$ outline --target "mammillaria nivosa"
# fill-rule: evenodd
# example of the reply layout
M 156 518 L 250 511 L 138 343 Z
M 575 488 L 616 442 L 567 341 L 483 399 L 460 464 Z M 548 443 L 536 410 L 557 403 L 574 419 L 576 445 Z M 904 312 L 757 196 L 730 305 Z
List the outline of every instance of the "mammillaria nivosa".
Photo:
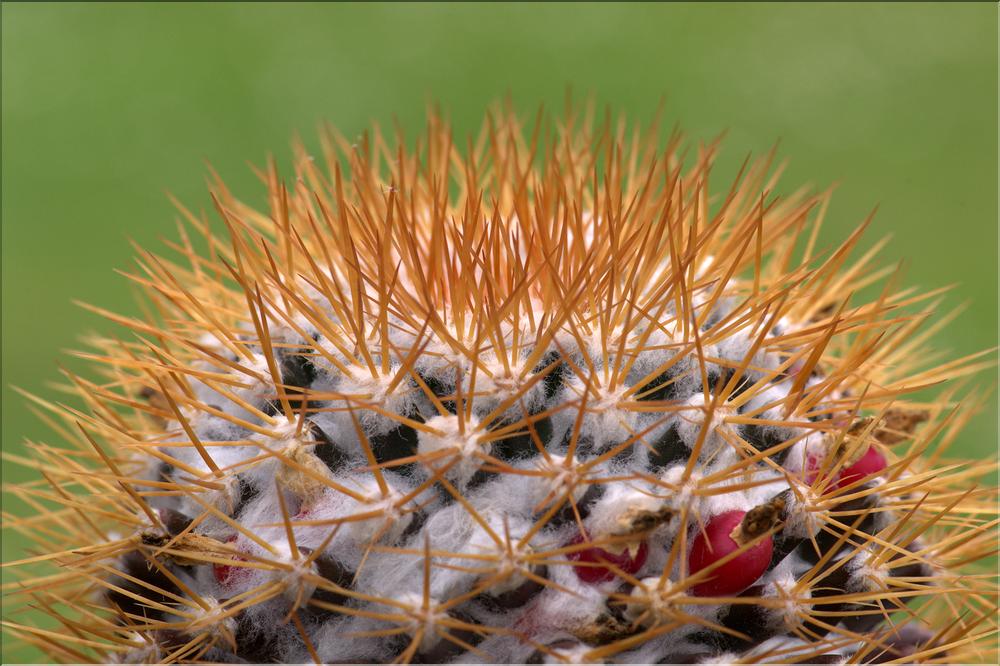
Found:
M 515 114 L 497 107 L 476 137 L 456 145 L 447 123 L 434 115 L 412 150 L 376 130 L 353 143 L 325 130 L 318 158 L 296 146 L 294 179 L 284 182 L 273 164 L 259 173 L 270 197 L 264 213 L 241 202 L 218 180 L 211 189 L 219 226 L 187 211 L 169 257 L 142 252 L 131 277 L 148 295 L 145 318 L 124 317 L 92 307 L 127 330 L 91 343 L 96 379 L 67 374 L 80 408 L 32 397 L 65 444 L 34 444 L 19 462 L 37 468 L 45 480 L 9 489 L 38 513 L 4 521 L 37 544 L 6 590 L 61 621 L 55 630 L 8 617 L 7 631 L 67 661 L 376 662 L 762 662 L 983 661 L 994 656 L 996 587 L 991 577 L 967 572 L 995 547 L 995 494 L 974 484 L 992 465 L 948 462 L 942 454 L 974 407 L 950 381 L 933 400 L 919 391 L 991 365 L 982 355 L 934 365 L 924 347 L 939 294 L 904 290 L 870 252 L 851 260 L 861 229 L 837 246 L 823 249 L 817 235 L 829 195 L 801 191 L 779 198 L 770 158 L 746 163 L 731 186 L 709 186 L 717 143 L 686 152 L 677 133 L 662 144 L 654 127 L 639 133 L 586 111 L 524 126 Z M 857 302 L 858 290 L 880 284 L 872 300 Z

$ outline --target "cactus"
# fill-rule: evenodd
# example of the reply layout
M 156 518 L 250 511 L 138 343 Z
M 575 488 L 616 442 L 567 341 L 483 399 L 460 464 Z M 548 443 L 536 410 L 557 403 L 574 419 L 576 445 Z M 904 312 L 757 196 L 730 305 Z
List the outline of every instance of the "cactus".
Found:
M 269 194 L 265 213 L 238 201 L 216 177 L 211 192 L 222 232 L 178 203 L 183 219 L 168 257 L 142 251 L 130 278 L 146 293 L 146 317 L 125 317 L 88 305 L 127 331 L 90 342 L 95 379 L 65 373 L 80 408 L 29 396 L 65 445 L 30 444 L 30 456 L 13 457 L 45 480 L 8 489 L 37 512 L 4 521 L 36 544 L 5 591 L 58 621 L 40 626 L 8 610 L 5 630 L 64 662 L 483 662 L 798 663 L 988 661 L 996 657 L 996 581 L 974 569 L 996 546 L 995 492 L 975 485 L 994 466 L 945 460 L 945 449 L 981 402 L 961 380 L 994 363 L 985 353 L 942 363 L 925 348 L 941 293 L 898 289 L 895 272 L 874 265 L 874 250 L 850 262 L 864 225 L 837 247 L 822 249 L 817 236 L 830 192 L 776 196 L 773 157 L 745 163 L 734 183 L 716 192 L 708 185 L 719 142 L 701 146 L 689 160 L 676 132 L 662 145 L 655 124 L 641 133 L 571 108 L 560 122 L 524 125 L 511 110 L 498 106 L 463 150 L 454 146 L 448 122 L 433 114 L 413 151 L 375 129 L 353 144 L 326 127 L 319 159 L 294 146 L 295 181 L 283 182 L 273 162 L 258 173 Z M 853 296 L 869 285 L 883 285 L 867 303 Z M 948 380 L 935 398 L 922 389 Z

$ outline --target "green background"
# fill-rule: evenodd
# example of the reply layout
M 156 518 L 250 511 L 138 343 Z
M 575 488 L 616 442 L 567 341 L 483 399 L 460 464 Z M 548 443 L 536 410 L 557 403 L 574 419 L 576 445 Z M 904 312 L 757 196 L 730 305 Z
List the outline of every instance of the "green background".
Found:
M 648 119 L 664 94 L 667 120 L 678 122 L 693 139 L 707 139 L 728 128 L 723 172 L 750 151 L 759 154 L 781 139 L 780 154 L 791 160 L 783 186 L 839 184 L 823 239 L 832 242 L 851 230 L 877 203 L 881 205 L 864 246 L 891 232 L 895 239 L 881 256 L 886 263 L 907 258 L 907 283 L 927 288 L 958 282 L 949 303 L 972 302 L 971 308 L 936 340 L 957 355 L 993 346 L 997 340 L 997 6 L 993 4 L 651 4 L 427 5 L 243 4 L 4 4 L 2 10 L 3 448 L 18 451 L 23 439 L 49 436 L 9 388 L 10 384 L 51 396 L 62 349 L 77 346 L 81 333 L 113 328 L 71 304 L 72 297 L 131 314 L 137 310 L 125 281 L 111 270 L 130 267 L 129 237 L 156 249 L 159 237 L 174 237 L 173 211 L 163 192 L 169 190 L 194 209 L 208 208 L 203 161 L 213 164 L 238 194 L 257 201 L 261 193 L 247 162 L 262 163 L 269 151 L 287 164 L 289 138 L 298 130 L 312 146 L 316 124 L 324 119 L 355 135 L 374 118 L 388 125 L 394 113 L 411 134 L 421 125 L 427 100 L 439 100 L 462 134 L 476 127 L 486 104 L 509 91 L 517 107 L 530 114 L 540 102 L 559 110 L 567 85 L 635 118 Z M 996 400 L 966 430 L 957 450 L 966 455 L 989 456 L 997 449 Z M 38 657 L 30 651 L 4 649 L 4 661 Z M 9 538 L 2 548 L 5 560 L 14 557 L 20 546 Z M 4 482 L 24 477 L 20 470 L 4 465 Z

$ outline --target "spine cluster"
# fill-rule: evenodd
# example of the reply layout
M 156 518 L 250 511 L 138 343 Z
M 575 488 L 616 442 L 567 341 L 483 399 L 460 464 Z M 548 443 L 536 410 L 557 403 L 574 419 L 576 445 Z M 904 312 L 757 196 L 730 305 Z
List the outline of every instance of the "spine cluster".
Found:
M 149 314 L 143 320 L 103 312 L 132 333 L 94 341 L 90 357 L 101 379 L 67 376 L 83 409 L 31 398 L 69 446 L 34 445 L 23 463 L 43 471 L 47 485 L 29 484 L 11 491 L 39 512 L 4 524 L 35 538 L 39 554 L 18 562 L 17 593 L 63 623 L 59 632 L 10 617 L 7 631 L 65 661 L 179 662 L 828 663 L 989 660 L 995 653 L 996 583 L 967 570 L 991 552 L 996 535 L 995 495 L 973 484 L 992 467 L 945 461 L 941 456 L 976 405 L 950 385 L 932 402 L 918 397 L 923 388 L 970 375 L 992 362 L 979 355 L 935 365 L 924 348 L 938 295 L 897 290 L 890 274 L 871 265 L 872 253 L 847 261 L 861 233 L 828 250 L 816 242 L 828 195 L 774 196 L 770 160 L 747 164 L 727 191 L 709 193 L 715 145 L 703 146 L 685 167 L 677 135 L 663 147 L 653 128 L 643 134 L 570 111 L 563 122 L 524 129 L 512 113 L 498 109 L 464 151 L 454 148 L 447 125 L 435 116 L 412 153 L 376 132 L 354 145 L 326 131 L 321 161 L 297 147 L 295 181 L 284 184 L 273 165 L 260 174 L 269 191 L 269 211 L 258 213 L 216 182 L 212 197 L 226 234 L 185 210 L 174 260 L 143 252 L 132 279 L 148 292 Z M 886 286 L 870 303 L 853 302 L 854 292 L 883 280 Z

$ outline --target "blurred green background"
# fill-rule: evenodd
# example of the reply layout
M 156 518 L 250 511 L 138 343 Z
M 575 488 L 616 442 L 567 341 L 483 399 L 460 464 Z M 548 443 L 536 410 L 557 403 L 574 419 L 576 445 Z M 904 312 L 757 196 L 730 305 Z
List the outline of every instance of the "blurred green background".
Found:
M 839 182 L 823 239 L 832 243 L 853 228 L 877 204 L 881 205 L 864 246 L 891 232 L 895 239 L 882 256 L 885 263 L 908 259 L 907 283 L 928 288 L 959 282 L 949 302 L 972 301 L 970 309 L 936 339 L 957 356 L 993 346 L 997 338 L 997 4 L 436 4 L 2 4 L 2 145 L 3 449 L 17 452 L 23 439 L 49 436 L 9 386 L 53 395 L 46 383 L 58 378 L 56 364 L 84 332 L 112 328 L 69 302 L 73 297 L 127 313 L 138 312 L 125 281 L 111 270 L 130 266 L 129 237 L 155 249 L 159 237 L 174 237 L 173 211 L 163 192 L 168 189 L 193 209 L 211 208 L 204 186 L 205 160 L 216 167 L 236 193 L 256 201 L 261 195 L 247 162 L 262 163 L 269 151 L 287 164 L 289 138 L 298 130 L 312 146 L 317 122 L 327 119 L 352 136 L 374 119 L 388 125 L 394 113 L 411 135 L 422 125 L 426 101 L 439 100 L 462 134 L 477 127 L 485 105 L 509 91 L 519 109 L 531 114 L 540 102 L 558 111 L 567 85 L 637 119 L 648 119 L 662 96 L 666 96 L 666 119 L 680 124 L 693 139 L 707 139 L 728 128 L 722 171 L 727 173 L 750 151 L 759 154 L 781 139 L 780 154 L 792 160 L 783 182 L 787 192 L 806 181 L 821 187 Z M 997 450 L 996 401 L 964 433 L 958 452 L 982 458 Z M 36 652 L 4 649 L 3 661 L 38 658 Z M 4 464 L 3 481 L 25 478 L 22 471 Z M 10 538 L 3 545 L 4 560 L 22 551 Z

